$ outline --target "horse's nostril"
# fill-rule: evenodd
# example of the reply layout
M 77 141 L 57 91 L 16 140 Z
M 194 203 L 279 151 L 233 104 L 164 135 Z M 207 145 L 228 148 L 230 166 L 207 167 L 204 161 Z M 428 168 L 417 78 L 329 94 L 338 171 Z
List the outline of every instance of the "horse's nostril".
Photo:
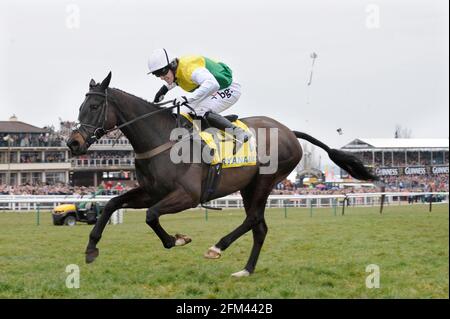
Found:
M 76 149 L 79 148 L 80 145 L 78 141 L 76 140 L 70 140 L 69 142 L 68 140 L 67 146 L 72 149 Z

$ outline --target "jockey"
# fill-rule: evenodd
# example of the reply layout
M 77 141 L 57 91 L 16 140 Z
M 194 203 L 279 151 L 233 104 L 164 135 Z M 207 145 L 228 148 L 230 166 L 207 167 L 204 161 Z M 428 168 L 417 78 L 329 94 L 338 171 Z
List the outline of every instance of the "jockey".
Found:
M 153 74 L 166 82 L 157 93 L 153 102 L 161 102 L 167 92 L 177 86 L 191 94 L 178 97 L 174 100 L 174 105 L 182 105 L 189 104 L 195 111 L 197 115 L 202 116 L 213 126 L 221 130 L 232 129 L 238 143 L 237 149 L 251 137 L 242 129 L 234 125 L 227 119 L 219 114 L 221 112 L 227 109 L 237 102 L 241 94 L 241 85 L 233 81 L 231 69 L 225 64 L 221 62 L 217 62 L 202 56 L 185 56 L 177 58 L 171 55 L 164 49 L 158 49 L 153 52 L 148 61 L 149 74 Z

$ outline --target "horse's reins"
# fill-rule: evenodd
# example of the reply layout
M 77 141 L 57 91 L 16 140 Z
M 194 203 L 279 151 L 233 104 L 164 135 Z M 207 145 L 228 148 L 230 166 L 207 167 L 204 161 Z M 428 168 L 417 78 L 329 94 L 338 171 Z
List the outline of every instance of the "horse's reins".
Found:
M 188 108 L 195 114 L 196 114 L 195 110 L 186 103 L 174 105 L 169 107 L 162 108 L 157 110 L 146 113 L 131 120 L 114 127 L 110 129 L 105 129 L 105 125 L 107 121 L 108 101 L 108 91 L 106 88 L 105 93 L 99 92 L 90 92 L 86 93 L 86 96 L 93 95 L 98 95 L 106 98 L 102 106 L 102 112 L 104 115 L 102 126 L 100 127 L 85 123 L 79 123 L 79 127 L 86 126 L 94 129 L 94 134 L 85 141 L 90 145 L 97 141 L 104 135 L 122 128 L 140 120 L 161 112 L 177 108 L 177 127 L 179 127 L 180 116 L 180 107 L 184 105 Z M 141 154 L 137 153 L 135 154 L 136 159 L 150 158 L 172 147 L 175 142 L 174 141 L 170 141 L 166 143 L 159 146 L 154 149 L 147 152 Z M 170 100 L 165 102 L 159 103 L 154 103 L 153 105 L 160 107 L 174 102 L 174 100 Z

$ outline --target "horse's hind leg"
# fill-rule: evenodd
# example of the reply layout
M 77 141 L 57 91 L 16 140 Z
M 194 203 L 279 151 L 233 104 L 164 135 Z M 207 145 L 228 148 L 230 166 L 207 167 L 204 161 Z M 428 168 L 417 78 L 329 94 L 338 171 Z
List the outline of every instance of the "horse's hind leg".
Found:
M 184 235 L 176 234 L 174 237 L 168 234 L 159 223 L 159 217 L 162 215 L 175 213 L 197 206 L 198 203 L 182 188 L 180 188 L 170 193 L 160 201 L 147 210 L 146 223 L 151 227 L 162 242 L 165 248 L 171 248 L 174 246 L 180 246 L 190 243 L 191 239 Z
M 231 275 L 235 277 L 239 277 L 246 276 L 254 272 L 258 258 L 260 253 L 266 236 L 268 231 L 268 228 L 264 218 L 264 216 L 261 221 L 256 225 L 252 228 L 253 236 L 253 245 L 250 256 L 247 263 L 243 271 L 240 271 Z
M 215 245 L 208 249 L 204 256 L 205 258 L 212 259 L 216 259 L 220 258 L 222 250 L 226 249 L 236 240 L 241 236 L 251 229 L 251 226 L 249 222 L 247 222 L 249 211 L 250 213 L 251 201 L 252 187 L 248 186 L 246 188 L 241 190 L 241 195 L 243 199 L 244 206 L 247 217 L 245 221 L 235 229 L 227 235 L 220 239 L 220 241 Z
M 257 179 L 258 182 L 251 184 L 241 191 L 247 216 L 243 223 L 230 233 L 224 237 L 214 246 L 210 248 L 205 256 L 207 258 L 219 258 L 222 250 L 227 248 L 236 240 L 252 228 L 254 242 L 251 254 L 249 260 L 245 269 L 232 275 L 237 277 L 246 276 L 253 272 L 265 238 L 267 233 L 267 226 L 264 219 L 265 204 L 272 188 L 272 184 L 267 180 L 265 184 L 263 180 Z M 254 190 L 254 185 L 258 185 L 258 189 Z

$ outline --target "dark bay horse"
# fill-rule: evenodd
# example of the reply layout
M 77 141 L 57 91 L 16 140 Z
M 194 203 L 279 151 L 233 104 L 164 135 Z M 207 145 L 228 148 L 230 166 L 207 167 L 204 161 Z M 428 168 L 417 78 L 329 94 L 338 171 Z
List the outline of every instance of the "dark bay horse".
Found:
M 266 201 L 274 186 L 288 176 L 302 158 L 302 151 L 298 138 L 304 139 L 326 150 L 332 160 L 355 178 L 363 180 L 373 180 L 377 179 L 362 164 L 357 158 L 347 153 L 330 148 L 321 142 L 304 133 L 292 131 L 282 124 L 268 117 L 251 117 L 240 119 L 258 133 L 262 129 L 267 129 L 266 134 L 275 128 L 278 133 L 276 159 L 278 163 L 275 173 L 263 174 L 259 171 L 263 165 L 259 159 L 257 165 L 224 169 L 219 183 L 210 199 L 219 198 L 237 191 L 241 193 L 246 213 L 246 217 L 242 224 L 221 239 L 206 252 L 205 258 L 216 259 L 236 240 L 251 229 L 253 234 L 253 246 L 245 269 L 232 275 L 239 277 L 253 273 L 268 229 L 264 215 Z M 112 198 L 107 204 L 90 234 L 86 252 L 86 262 L 91 264 L 99 254 L 97 246 L 107 222 L 114 211 L 121 208 L 147 208 L 146 221 L 160 239 L 165 248 L 184 245 L 192 241 L 188 236 L 177 234 L 173 236 L 167 233 L 159 222 L 159 216 L 166 214 L 174 214 L 199 205 L 202 191 L 202 182 L 207 178 L 208 164 L 196 163 L 173 163 L 169 155 L 169 151 L 163 151 L 150 158 L 136 159 L 135 164 L 139 186 L 119 196 Z M 85 154 L 90 145 L 94 143 L 108 131 L 118 127 L 131 143 L 136 154 L 144 154 L 168 142 L 172 130 L 178 125 L 171 111 L 115 88 L 109 88 L 111 73 L 99 84 L 91 80 L 88 93 L 79 110 L 79 127 L 72 132 L 67 144 L 74 156 Z M 270 149 L 271 138 L 265 138 L 266 150 Z M 154 112 L 151 116 L 130 122 L 150 112 Z M 257 133 L 256 140 L 267 137 Z

